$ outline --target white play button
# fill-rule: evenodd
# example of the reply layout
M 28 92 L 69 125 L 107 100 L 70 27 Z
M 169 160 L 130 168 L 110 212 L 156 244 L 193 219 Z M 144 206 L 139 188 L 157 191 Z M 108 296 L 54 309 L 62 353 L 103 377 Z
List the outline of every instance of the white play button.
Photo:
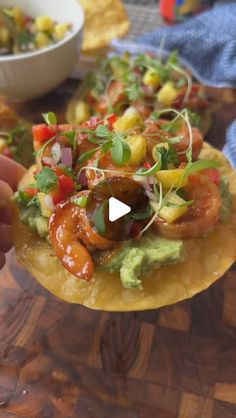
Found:
M 112 197 L 110 198 L 109 199 L 109 221 L 112 222 L 116 221 L 117 220 L 132 211 L 130 207 L 119 200 L 113 197 Z

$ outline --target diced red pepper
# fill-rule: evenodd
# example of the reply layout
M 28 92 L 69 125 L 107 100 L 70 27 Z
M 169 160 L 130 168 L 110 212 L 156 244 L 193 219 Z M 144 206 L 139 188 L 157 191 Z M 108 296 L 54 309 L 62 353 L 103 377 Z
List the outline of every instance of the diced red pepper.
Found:
M 33 188 L 27 187 L 29 188 L 25 188 L 24 191 L 29 197 L 33 197 L 38 193 L 38 189 L 37 188 Z
M 107 119 L 111 127 L 113 127 L 114 124 L 117 120 L 118 116 L 115 114 L 111 114 L 111 115 L 107 117 Z
M 51 127 L 45 124 L 41 124 L 33 126 L 33 136 L 35 141 L 40 143 L 44 143 L 46 142 L 54 136 L 56 135 L 57 131 L 57 129 Z
M 134 239 L 139 240 L 141 238 L 140 233 L 142 229 L 142 224 L 140 222 L 136 221 L 134 221 L 131 229 L 131 235 Z
M 75 186 L 72 178 L 69 176 L 63 174 L 61 175 L 60 175 L 58 179 L 59 181 L 59 189 L 63 195 L 67 195 L 73 192 L 75 188 Z
M 62 168 L 57 166 L 54 168 L 55 173 L 58 177 L 63 174 L 64 174 L 64 172 Z
M 51 194 L 53 201 L 54 205 L 56 205 L 61 202 L 65 199 L 65 197 L 58 189 L 57 191 L 53 191 Z
M 210 179 L 210 180 L 218 186 L 220 185 L 220 173 L 219 171 L 215 169 L 209 168 L 210 169 L 205 169 L 204 172 Z
M 151 164 L 148 162 L 144 162 L 143 167 L 147 169 L 150 169 L 151 168 Z

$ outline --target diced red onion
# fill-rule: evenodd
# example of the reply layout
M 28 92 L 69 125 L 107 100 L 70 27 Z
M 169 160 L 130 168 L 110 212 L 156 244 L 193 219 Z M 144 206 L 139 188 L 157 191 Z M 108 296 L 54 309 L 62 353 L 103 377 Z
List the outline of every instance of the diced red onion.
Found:
M 62 164 L 67 165 L 65 166 L 71 167 L 73 162 L 72 151 L 70 147 L 64 147 L 66 148 L 61 148 L 61 160 Z
M 78 183 L 83 187 L 87 187 L 88 185 L 87 177 L 85 171 L 82 171 L 78 177 Z
M 54 143 L 51 150 L 52 152 L 52 157 L 56 165 L 60 160 L 62 155 L 61 151 L 61 147 L 60 147 L 59 143 L 55 143 L 55 145 Z
M 91 129 L 93 126 L 95 128 L 97 125 L 99 121 L 100 120 L 96 117 L 91 117 L 90 120 L 90 125 Z
M 152 192 L 150 192 L 146 190 L 145 193 L 150 200 L 155 200 L 155 194 Z
M 42 160 L 43 164 L 50 167 L 55 164 L 54 160 L 52 159 L 54 158 L 48 157 L 43 157 Z

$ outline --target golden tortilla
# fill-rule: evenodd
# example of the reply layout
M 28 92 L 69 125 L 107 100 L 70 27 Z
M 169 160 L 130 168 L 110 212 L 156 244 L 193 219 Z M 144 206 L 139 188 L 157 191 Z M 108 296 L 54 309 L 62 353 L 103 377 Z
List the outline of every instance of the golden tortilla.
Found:
M 223 174 L 228 177 L 233 198 L 232 212 L 227 222 L 220 224 L 205 238 L 186 240 L 186 248 L 187 256 L 185 262 L 163 267 L 153 272 L 152 276 L 143 279 L 143 290 L 129 290 L 122 287 L 118 274 L 112 274 L 105 272 L 97 271 L 92 281 L 88 282 L 80 280 L 65 270 L 58 259 L 54 256 L 53 251 L 49 244 L 31 232 L 16 219 L 14 227 L 14 238 L 18 260 L 45 288 L 58 297 L 68 302 L 81 304 L 89 308 L 110 311 L 134 311 L 157 308 L 172 304 L 191 297 L 206 289 L 224 274 L 236 259 L 236 173 L 232 169 L 222 153 L 206 143 L 201 154 L 201 158 L 215 159 L 221 161 Z M 29 183 L 32 173 L 32 169 L 23 180 L 23 184 Z
M 85 22 L 82 49 L 84 51 L 91 50 L 107 46 L 112 39 L 123 36 L 129 30 L 130 24 L 125 8 L 120 0 L 78 0 L 84 9 L 85 13 Z

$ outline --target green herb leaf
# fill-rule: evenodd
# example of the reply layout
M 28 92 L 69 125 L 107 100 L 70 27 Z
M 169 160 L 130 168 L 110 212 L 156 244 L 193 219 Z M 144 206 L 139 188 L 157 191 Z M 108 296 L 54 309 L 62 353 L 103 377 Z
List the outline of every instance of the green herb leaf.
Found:
M 201 117 L 198 113 L 194 112 L 193 112 L 189 109 L 187 109 L 187 111 L 190 123 L 194 126 L 196 127 L 200 127 L 199 126 L 201 122 Z
M 127 142 L 126 142 L 121 138 L 117 136 L 114 141 L 112 147 L 111 151 L 113 160 L 118 166 L 122 166 L 123 165 L 130 159 L 131 155 L 131 151 L 129 146 Z
M 155 122 L 157 122 L 160 118 L 160 113 L 155 111 L 151 113 L 150 118 L 152 120 Z
M 143 220 L 147 219 L 152 216 L 153 212 L 153 209 L 151 205 L 149 203 L 147 207 L 146 209 L 147 210 L 145 210 L 141 212 L 137 212 L 133 214 L 132 213 L 132 218 L 136 220 Z
M 86 196 L 82 196 L 78 197 L 75 197 L 70 200 L 77 205 L 82 208 L 85 208 L 87 203 L 88 197 Z
M 20 190 L 16 192 L 13 197 L 13 200 L 19 204 L 21 204 L 25 205 L 29 202 L 30 198 L 30 197 L 26 192 L 25 194 L 24 190 Z
M 141 95 L 140 82 L 138 77 L 135 73 L 131 72 L 127 72 L 123 78 L 123 82 L 125 86 L 125 92 L 129 100 L 132 102 L 136 101 Z
M 111 137 L 112 133 L 107 127 L 103 125 L 99 125 L 96 129 L 95 132 L 96 136 L 103 138 L 106 137 L 104 138 L 108 137 Z
M 169 138 L 168 141 L 168 142 L 172 144 L 176 144 L 180 142 L 184 139 L 184 136 L 183 135 L 179 135 L 179 136 Z
M 193 202 L 193 200 L 188 200 L 181 204 L 176 204 L 171 202 L 167 202 L 165 205 L 165 206 L 175 208 L 179 208 L 189 206 L 191 206 Z
M 96 144 L 101 144 L 101 142 L 104 142 L 100 139 L 97 139 L 94 133 L 89 133 L 88 135 L 88 139 L 91 143 Z
M 197 161 L 192 163 L 186 168 L 185 175 L 189 175 L 202 170 L 210 168 L 217 169 L 221 166 L 221 165 L 219 161 L 211 160 L 199 160 Z
M 42 115 L 43 117 L 43 118 L 48 125 L 52 125 L 57 124 L 57 118 L 54 112 L 48 112 L 50 113 L 46 113 Z
M 96 211 L 93 217 L 93 222 L 96 228 L 99 233 L 104 234 L 106 230 L 106 226 L 105 221 L 104 211 L 108 205 L 108 200 L 106 200 Z
M 138 83 L 133 83 L 128 85 L 125 90 L 127 95 L 128 99 L 132 102 L 136 101 L 140 96 L 140 91 Z
M 17 34 L 17 42 L 20 47 L 28 47 L 29 44 L 34 42 L 35 40 L 35 35 L 33 34 L 28 30 L 23 30 L 17 32 L 20 32 L 18 33 Z M 13 23 L 15 24 L 15 20 Z
M 113 144 L 112 140 L 108 140 L 110 141 L 107 141 L 103 144 L 101 145 L 101 149 L 103 153 L 105 153 L 111 149 L 113 145 Z
M 153 175 L 162 168 L 161 154 L 160 157 L 158 161 L 150 168 L 149 169 L 141 168 L 136 172 L 136 175 L 143 176 L 151 176 Z
M 161 156 L 161 160 L 162 164 L 161 168 L 164 170 L 168 169 L 168 164 L 173 164 L 176 166 L 180 165 L 179 164 L 179 159 L 178 154 L 174 147 L 169 143 L 168 149 L 164 147 L 160 147 L 158 148 L 158 152 Z
M 170 65 L 174 65 L 179 66 L 180 64 L 178 53 L 177 49 L 176 51 L 175 49 L 169 56 L 169 57 L 166 64 L 168 65 L 166 66 Z
M 73 131 L 68 131 L 63 133 L 65 137 L 66 136 L 69 140 L 69 145 L 73 147 L 74 149 L 75 142 L 77 137 L 76 133 L 77 134 L 76 130 L 71 130 Z
M 49 192 L 57 186 L 58 182 L 58 178 L 54 171 L 51 168 L 47 167 L 43 167 L 42 171 L 39 173 L 35 175 L 36 183 L 39 190 L 45 193 L 47 193 Z

